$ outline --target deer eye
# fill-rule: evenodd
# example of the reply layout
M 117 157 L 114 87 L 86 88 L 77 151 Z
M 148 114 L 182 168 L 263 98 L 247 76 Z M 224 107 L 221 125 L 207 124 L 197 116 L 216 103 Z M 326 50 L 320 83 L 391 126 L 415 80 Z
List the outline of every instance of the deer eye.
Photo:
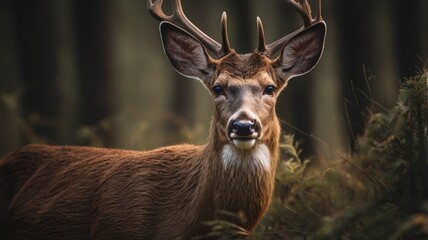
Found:
M 277 88 L 273 85 L 268 85 L 265 89 L 263 94 L 266 95 L 274 96 L 273 95 L 274 93 L 276 89 Z
M 222 87 L 218 85 L 217 85 L 213 87 L 212 86 L 212 90 L 216 96 L 224 95 L 224 92 Z

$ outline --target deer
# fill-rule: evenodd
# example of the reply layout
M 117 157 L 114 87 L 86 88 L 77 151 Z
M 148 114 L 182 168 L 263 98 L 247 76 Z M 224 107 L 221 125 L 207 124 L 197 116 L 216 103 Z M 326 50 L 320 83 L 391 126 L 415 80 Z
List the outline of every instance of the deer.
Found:
M 326 32 L 326 24 L 321 15 L 321 1 L 318 2 L 318 15 L 313 19 L 310 5 L 307 0 L 285 0 L 289 5 L 297 11 L 303 20 L 303 27 L 271 43 L 266 45 L 262 21 L 257 17 L 258 45 L 254 53 L 238 54 L 230 47 L 227 29 L 227 16 L 224 11 L 221 18 L 221 44 L 211 38 L 192 23 L 185 15 L 180 0 L 173 0 L 173 12 L 169 15 L 162 10 L 163 0 L 147 0 L 148 11 L 160 22 L 159 29 L 164 52 L 175 70 L 186 77 L 199 80 L 213 98 L 213 113 L 207 143 L 200 146 L 185 144 L 163 147 L 151 150 L 141 151 L 75 146 L 27 145 L 5 156 L 0 163 L 0 239 L 188 239 L 209 234 L 210 228 L 206 222 L 227 219 L 250 234 L 266 212 L 273 194 L 275 172 L 278 159 L 281 130 L 275 107 L 278 96 L 292 78 L 305 74 L 312 70 L 319 61 L 324 48 Z M 239 220 L 225 216 L 224 212 L 240 215 Z

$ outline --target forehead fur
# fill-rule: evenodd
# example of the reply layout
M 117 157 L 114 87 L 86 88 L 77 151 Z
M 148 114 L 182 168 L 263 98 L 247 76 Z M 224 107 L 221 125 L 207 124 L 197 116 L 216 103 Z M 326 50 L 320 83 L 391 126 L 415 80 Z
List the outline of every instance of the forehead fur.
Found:
M 218 66 L 218 74 L 225 72 L 231 77 L 237 78 L 241 78 L 245 79 L 254 77 L 254 76 L 263 71 L 268 72 L 273 78 L 273 70 L 270 59 L 263 55 L 257 53 L 245 54 L 237 54 L 233 52 L 233 53 L 225 56 L 220 62 Z

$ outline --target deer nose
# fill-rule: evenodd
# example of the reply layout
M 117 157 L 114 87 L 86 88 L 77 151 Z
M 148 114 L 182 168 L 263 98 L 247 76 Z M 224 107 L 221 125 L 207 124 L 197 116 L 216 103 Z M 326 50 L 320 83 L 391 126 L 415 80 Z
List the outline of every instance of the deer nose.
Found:
M 232 138 L 256 138 L 258 135 L 258 125 L 256 121 L 254 120 L 234 120 L 230 123 L 229 128 L 229 136 Z

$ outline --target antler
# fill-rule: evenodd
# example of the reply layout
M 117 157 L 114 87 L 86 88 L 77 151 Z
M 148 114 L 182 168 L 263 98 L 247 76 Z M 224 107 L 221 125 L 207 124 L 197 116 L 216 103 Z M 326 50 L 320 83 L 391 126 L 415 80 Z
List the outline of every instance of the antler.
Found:
M 162 7 L 163 0 L 148 0 L 147 7 L 150 13 L 157 19 L 161 21 L 167 21 L 172 23 L 177 22 L 179 23 L 188 31 L 195 37 L 202 42 L 205 46 L 219 57 L 225 55 L 231 51 L 227 33 L 227 16 L 225 12 L 223 12 L 221 20 L 222 28 L 222 44 L 220 44 L 216 41 L 207 35 L 193 24 L 185 15 L 180 0 L 173 0 L 173 11 L 172 15 L 167 15 L 163 12 Z
M 311 8 L 307 0 L 286 0 L 286 2 L 290 4 L 301 16 L 303 20 L 304 26 L 300 29 L 292 33 L 287 35 L 280 39 L 268 45 L 265 44 L 265 40 L 263 26 L 260 18 L 257 18 L 258 31 L 259 37 L 259 45 L 256 51 L 264 54 L 270 56 L 282 48 L 285 43 L 294 36 L 303 30 L 310 27 L 315 24 L 319 22 L 323 22 L 321 14 L 321 0 L 318 0 L 318 13 L 315 19 L 312 18 Z

